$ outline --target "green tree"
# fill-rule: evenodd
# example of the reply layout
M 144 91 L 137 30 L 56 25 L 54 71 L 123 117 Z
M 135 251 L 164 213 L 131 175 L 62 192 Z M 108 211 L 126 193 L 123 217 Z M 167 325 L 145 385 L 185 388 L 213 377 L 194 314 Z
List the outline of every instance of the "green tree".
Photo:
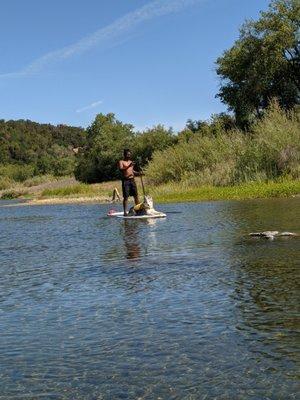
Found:
M 138 160 L 141 167 L 145 166 L 152 158 L 154 151 L 159 151 L 163 150 L 177 142 L 177 137 L 173 133 L 172 129 L 167 129 L 162 125 L 158 125 L 150 129 L 148 129 L 141 133 L 136 136 L 133 150 L 135 156 Z
M 125 124 L 117 120 L 114 114 L 110 113 L 108 114 L 98 114 L 92 124 L 87 130 L 87 144 L 85 149 L 78 157 L 78 162 L 75 171 L 75 177 L 81 181 L 90 183 L 119 178 L 117 166 L 117 161 L 122 156 L 123 148 L 132 147 L 135 135 L 133 131 L 133 126 L 129 124 Z
M 233 46 L 217 59 L 217 74 L 221 77 L 222 82 L 218 97 L 234 111 L 239 125 L 244 126 L 251 122 L 251 118 L 259 116 L 268 105 L 271 99 L 276 97 L 283 108 L 288 109 L 299 103 L 300 83 L 300 40 L 299 36 L 300 24 L 300 0 L 272 0 L 267 11 L 262 13 L 258 21 L 247 21 L 240 30 L 240 36 Z

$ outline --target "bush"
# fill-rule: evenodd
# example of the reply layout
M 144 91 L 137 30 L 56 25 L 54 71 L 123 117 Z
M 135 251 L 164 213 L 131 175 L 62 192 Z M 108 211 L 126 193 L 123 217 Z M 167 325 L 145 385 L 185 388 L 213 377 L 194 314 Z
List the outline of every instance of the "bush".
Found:
M 14 181 L 12 181 L 9 177 L 5 176 L 0 176 L 0 190 L 4 190 L 7 189 L 13 185 Z
M 289 175 L 296 179 L 300 177 L 299 169 L 300 165 L 300 124 L 299 120 L 294 112 L 286 112 L 281 109 L 276 102 L 273 102 L 262 119 L 258 120 L 252 127 L 251 135 L 247 140 L 246 145 L 237 162 L 234 178 L 234 182 L 241 182 L 255 180 L 267 180 L 276 178 L 283 175 Z
M 25 194 L 17 191 L 11 190 L 12 191 L 7 191 L 2 194 L 1 196 L 1 200 L 10 200 L 15 199 L 19 197 L 21 196 L 19 195 Z
M 193 137 L 187 142 L 182 142 L 162 152 L 158 152 L 154 153 L 153 161 L 149 165 L 147 169 L 147 177 L 151 183 L 159 184 L 171 181 L 188 181 L 192 184 L 198 184 L 227 185 L 231 183 L 232 179 L 232 174 L 235 167 L 236 159 L 236 154 L 240 152 L 245 140 L 243 135 L 236 131 L 216 136 L 207 137 L 209 136 L 202 137 L 197 135 Z
M 139 161 L 139 166 L 144 167 L 152 158 L 154 151 L 161 151 L 177 143 L 178 139 L 176 135 L 174 135 L 172 129 L 166 129 L 163 125 L 158 125 L 154 127 L 136 135 L 134 140 L 133 149 L 135 158 Z
M 51 182 L 55 180 L 54 176 L 50 175 L 37 175 L 24 181 L 23 184 L 26 187 L 30 187 L 39 185 L 47 182 Z
M 128 124 L 124 124 L 116 119 L 114 114 L 98 114 L 94 122 L 87 130 L 87 139 L 88 141 L 86 150 L 79 155 L 77 165 L 75 169 L 75 176 L 79 181 L 90 183 L 100 182 L 111 179 L 115 179 L 119 177 L 119 173 L 117 167 L 117 162 L 122 155 L 124 148 L 131 147 L 134 137 L 133 126 Z
M 17 182 L 23 182 L 27 179 L 33 177 L 35 172 L 35 168 L 31 165 L 30 165 L 8 164 L 6 165 L 1 165 L 0 168 L 0 176 L 8 178 Z
M 282 111 L 277 103 L 273 101 L 263 117 L 252 126 L 251 132 L 247 133 L 237 130 L 221 131 L 215 135 L 204 135 L 195 134 L 190 137 L 188 141 L 180 140 L 178 144 L 163 151 L 154 153 L 153 161 L 149 165 L 146 172 L 148 180 L 153 184 L 160 184 L 172 181 L 183 181 L 191 185 L 213 185 L 222 186 L 251 181 L 265 181 L 277 178 L 281 176 L 290 176 L 294 178 L 300 178 L 300 122 L 295 113 Z

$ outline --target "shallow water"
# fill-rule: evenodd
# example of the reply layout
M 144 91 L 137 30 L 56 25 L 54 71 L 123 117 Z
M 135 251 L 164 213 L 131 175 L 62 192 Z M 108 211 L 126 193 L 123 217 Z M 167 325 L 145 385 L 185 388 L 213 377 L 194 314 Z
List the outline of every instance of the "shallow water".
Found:
M 273 241 L 248 237 L 249 232 L 260 230 L 300 231 L 300 202 L 297 198 L 235 202 L 215 202 L 163 205 L 155 207 L 170 214 L 166 220 L 130 221 L 105 217 L 108 205 L 73 205 L 14 207 L 0 207 L 0 399 L 219 399 L 297 399 L 297 324 L 299 297 L 297 290 L 300 259 L 300 238 L 278 238 Z

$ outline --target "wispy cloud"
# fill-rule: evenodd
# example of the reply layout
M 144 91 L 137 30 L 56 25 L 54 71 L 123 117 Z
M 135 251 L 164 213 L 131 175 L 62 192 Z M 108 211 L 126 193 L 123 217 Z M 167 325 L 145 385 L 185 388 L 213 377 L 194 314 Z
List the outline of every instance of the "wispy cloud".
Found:
M 100 100 L 78 109 L 77 108 L 76 112 L 79 113 L 92 109 L 103 103 L 103 102 L 104 101 Z
M 45 67 L 52 63 L 68 59 L 76 55 L 80 55 L 94 47 L 103 45 L 113 40 L 121 37 L 134 28 L 146 21 L 166 15 L 178 12 L 189 6 L 206 0 L 155 0 L 136 10 L 126 14 L 105 27 L 100 29 L 88 36 L 70 45 L 48 53 L 34 60 L 28 65 L 19 71 L 0 74 L 0 78 L 12 78 L 33 75 L 39 72 Z

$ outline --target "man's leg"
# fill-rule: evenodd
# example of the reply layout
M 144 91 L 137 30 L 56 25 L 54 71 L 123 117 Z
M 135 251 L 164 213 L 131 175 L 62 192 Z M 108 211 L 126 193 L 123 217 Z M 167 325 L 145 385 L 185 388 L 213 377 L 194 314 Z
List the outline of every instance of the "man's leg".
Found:
M 134 198 L 135 205 L 139 204 L 139 199 L 138 195 L 135 195 Z
M 128 215 L 127 214 L 127 210 L 128 198 L 125 198 L 124 196 L 123 200 L 123 204 L 124 216 Z

